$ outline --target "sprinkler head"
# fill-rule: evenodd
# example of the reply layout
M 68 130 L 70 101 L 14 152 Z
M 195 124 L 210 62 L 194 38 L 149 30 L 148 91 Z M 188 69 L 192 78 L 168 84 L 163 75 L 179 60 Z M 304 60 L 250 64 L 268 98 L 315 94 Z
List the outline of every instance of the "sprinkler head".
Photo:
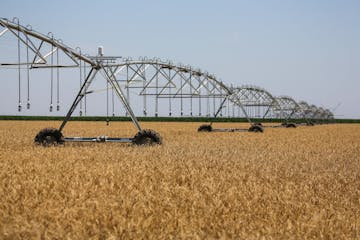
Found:
M 18 111 L 21 112 L 22 108 L 21 104 L 19 104 L 18 107 Z
M 27 109 L 30 109 L 30 102 L 27 102 Z

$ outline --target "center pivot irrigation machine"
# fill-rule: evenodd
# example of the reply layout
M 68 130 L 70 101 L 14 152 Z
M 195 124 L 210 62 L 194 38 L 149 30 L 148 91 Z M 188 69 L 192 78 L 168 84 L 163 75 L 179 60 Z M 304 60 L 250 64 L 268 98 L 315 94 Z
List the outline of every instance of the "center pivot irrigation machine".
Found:
M 230 101 L 239 107 L 243 115 L 251 125 L 248 129 L 241 128 L 219 129 L 214 129 L 212 126 L 213 122 L 210 123 L 210 125 L 203 125 L 199 127 L 198 131 L 229 131 L 233 132 L 238 131 L 263 132 L 263 127 L 260 121 L 255 122 L 251 119 L 258 118 L 265 118 L 269 113 L 271 109 L 277 107 L 277 102 L 275 98 L 267 91 L 258 87 L 252 86 L 240 86 L 242 87 L 233 88 L 229 89 L 230 94 L 224 99 L 222 103 L 219 107 L 217 112 L 214 118 L 216 118 L 223 107 L 224 107 L 227 100 Z
M 286 96 L 274 97 L 271 93 L 266 90 L 256 86 L 243 85 L 244 86 L 233 88 L 228 88 L 227 92 L 229 93 L 220 105 L 214 117 L 216 119 L 228 101 L 228 108 L 231 101 L 233 105 L 238 106 L 240 113 L 239 115 L 245 118 L 250 123 L 250 127 L 248 129 L 242 128 L 212 128 L 213 121 L 208 125 L 201 125 L 198 129 L 198 131 L 231 132 L 241 132 L 245 131 L 254 132 L 263 132 L 265 127 L 277 128 L 279 127 L 294 128 L 298 125 L 289 120 L 294 119 L 305 121 L 310 126 L 314 118 L 312 114 L 316 112 L 320 114 L 316 116 L 316 119 L 320 119 L 322 120 L 329 119 L 333 117 L 329 110 L 319 109 L 315 107 L 311 108 L 307 105 L 299 105 L 293 98 Z M 260 122 L 266 118 L 277 119 L 283 122 L 279 125 L 265 126 Z
M 17 63 L 1 63 L 1 66 L 18 66 L 19 75 L 19 84 L 21 80 L 21 66 L 26 66 L 28 70 L 36 68 L 40 69 L 47 68 L 51 68 L 51 84 L 53 85 L 54 69 L 70 67 L 79 67 L 89 65 L 90 69 L 84 78 L 84 80 L 68 112 L 61 125 L 58 129 L 50 128 L 45 128 L 38 133 L 35 138 L 36 143 L 44 145 L 53 145 L 65 142 L 131 142 L 138 145 L 149 144 L 161 144 L 162 140 L 159 134 L 152 130 L 148 130 L 142 129 L 138 121 L 126 99 L 120 86 L 115 76 L 119 66 L 117 63 L 118 57 L 109 57 L 103 56 L 101 48 L 99 50 L 99 55 L 93 57 L 82 54 L 81 51 L 75 50 L 62 43 L 62 41 L 54 38 L 52 33 L 45 35 L 32 30 L 30 26 L 25 27 L 19 24 L 19 20 L 15 17 L 14 20 L 0 19 L 0 25 L 4 28 L 0 33 L 1 36 L 8 32 L 14 35 L 17 39 L 17 47 L 18 59 Z M 88 90 L 92 83 L 95 77 L 99 73 L 103 75 L 108 83 L 116 93 L 138 131 L 136 135 L 132 138 L 120 138 L 96 137 L 92 138 L 72 137 L 64 137 L 62 131 L 76 108 L 84 96 L 89 93 Z M 62 54 L 70 59 L 70 64 L 60 64 L 59 59 L 59 54 Z M 21 50 L 21 45 L 24 45 L 26 49 L 26 60 L 22 62 L 20 54 Z M 19 103 L 18 108 L 21 112 L 20 86 L 19 87 Z M 28 98 L 27 108 L 30 108 L 30 103 Z M 51 102 L 50 110 L 51 112 L 53 107 Z M 56 109 L 59 109 L 59 104 Z
M 235 132 L 240 131 L 263 132 L 264 126 L 260 122 L 266 118 L 276 118 L 282 120 L 282 125 L 273 127 L 296 127 L 295 123 L 291 123 L 290 119 L 303 120 L 304 124 L 311 125 L 318 123 L 328 122 L 334 117 L 330 110 L 316 107 L 305 102 L 297 102 L 290 97 L 285 96 L 275 97 L 267 91 L 259 87 L 245 85 L 238 87 L 228 86 L 212 74 L 193 67 L 155 59 L 142 58 L 135 60 L 113 56 L 104 56 L 102 47 L 98 48 L 98 56 L 90 56 L 82 53 L 80 48 L 71 48 L 64 44 L 60 39 L 56 39 L 50 31 L 47 35 L 34 31 L 30 25 L 22 26 L 17 18 L 10 20 L 0 18 L 0 37 L 9 35 L 16 39 L 15 60 L 7 61 L 0 59 L 0 67 L 9 68 L 14 68 L 18 71 L 19 95 L 18 110 L 22 111 L 21 92 L 21 84 L 22 78 L 25 74 L 27 81 L 27 100 L 26 109 L 30 108 L 29 88 L 30 70 L 37 69 L 50 69 L 51 95 L 50 112 L 54 111 L 53 88 L 57 88 L 56 111 L 60 110 L 59 97 L 59 70 L 63 68 L 78 68 L 80 82 L 78 91 L 62 123 L 58 129 L 46 128 L 40 131 L 35 138 L 36 143 L 44 145 L 54 145 L 66 142 L 131 142 L 138 145 L 149 144 L 161 144 L 162 140 L 159 134 L 152 130 L 142 129 L 133 110 L 135 106 L 130 104 L 130 95 L 134 92 L 143 101 L 134 101 L 138 105 L 142 102 L 142 109 L 143 116 L 148 116 L 152 111 L 156 117 L 164 114 L 165 106 L 168 106 L 168 116 L 207 117 L 238 117 L 245 118 L 251 124 L 248 129 L 241 128 L 221 129 L 213 128 L 213 123 L 199 126 L 198 131 L 217 132 Z M 80 106 L 79 116 L 83 115 L 82 106 L 85 99 L 85 116 L 86 114 L 86 99 L 89 94 L 99 91 L 90 89 L 97 75 L 106 80 L 107 102 L 107 118 L 108 114 L 109 88 L 112 92 L 113 116 L 115 116 L 114 109 L 114 95 L 116 95 L 124 107 L 126 116 L 130 117 L 137 131 L 136 135 L 132 138 L 89 137 L 64 137 L 62 131 L 77 107 Z M 149 104 L 150 100 L 154 100 L 153 104 Z

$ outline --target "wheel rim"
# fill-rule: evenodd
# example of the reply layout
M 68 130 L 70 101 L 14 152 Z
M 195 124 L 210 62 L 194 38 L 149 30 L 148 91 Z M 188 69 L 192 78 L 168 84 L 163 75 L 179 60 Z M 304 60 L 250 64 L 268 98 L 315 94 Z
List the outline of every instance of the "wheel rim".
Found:
M 46 136 L 45 136 L 42 142 L 44 146 L 46 146 L 55 145 L 56 141 L 55 137 L 50 135 Z
M 154 143 L 153 139 L 150 137 L 146 136 L 146 137 L 141 138 L 139 142 L 140 145 L 150 145 Z

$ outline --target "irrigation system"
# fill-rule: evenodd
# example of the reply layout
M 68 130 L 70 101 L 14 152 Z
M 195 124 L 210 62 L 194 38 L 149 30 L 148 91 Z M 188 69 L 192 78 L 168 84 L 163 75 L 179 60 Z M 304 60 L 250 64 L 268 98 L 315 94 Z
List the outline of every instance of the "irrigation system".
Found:
M 78 70 L 79 89 L 59 128 L 45 128 L 36 135 L 35 142 L 44 145 L 53 145 L 65 142 L 131 142 L 138 145 L 149 144 L 161 144 L 162 140 L 159 134 L 153 130 L 143 129 L 133 111 L 134 106 L 130 102 L 137 102 L 137 107 L 141 106 L 142 116 L 175 116 L 219 118 L 243 117 L 251 124 L 249 128 L 220 129 L 213 126 L 213 122 L 199 127 L 198 131 L 214 132 L 218 131 L 227 132 L 243 131 L 264 132 L 264 127 L 261 122 L 267 118 L 274 118 L 281 119 L 282 123 L 273 127 L 297 127 L 292 121 L 301 119 L 303 125 L 312 125 L 316 123 L 329 123 L 334 117 L 331 111 L 302 101 L 298 102 L 288 96 L 282 96 L 276 97 L 266 90 L 257 86 L 245 85 L 236 87 L 226 84 L 214 75 L 200 69 L 190 66 L 161 60 L 157 58 L 141 58 L 136 60 L 114 56 L 104 56 L 102 47 L 99 47 L 97 56 L 91 56 L 83 53 L 80 48 L 72 48 L 64 44 L 62 40 L 56 39 L 52 33 L 44 34 L 34 31 L 30 25 L 25 26 L 21 25 L 18 18 L 11 20 L 0 18 L 0 37 L 11 34 L 16 44 L 16 60 L 12 62 L 0 61 L 0 67 L 14 67 L 18 72 L 18 112 L 23 110 L 21 86 L 23 81 L 27 81 L 27 91 L 26 108 L 30 110 L 30 71 L 37 69 L 50 69 L 51 97 L 49 112 L 60 110 L 59 93 L 59 85 L 61 81 L 59 71 L 64 68 L 74 68 Z M 137 132 L 134 137 L 64 137 L 62 133 L 64 128 L 76 109 L 80 109 L 79 116 L 86 115 L 86 99 L 89 95 L 101 91 L 106 91 L 107 99 L 107 121 L 109 121 L 110 109 L 109 105 L 112 105 L 112 113 L 114 117 L 114 101 L 116 96 L 125 110 L 125 115 L 130 117 Z M 92 89 L 94 79 L 99 75 L 106 81 L 106 89 Z M 131 99 L 134 92 L 138 98 Z

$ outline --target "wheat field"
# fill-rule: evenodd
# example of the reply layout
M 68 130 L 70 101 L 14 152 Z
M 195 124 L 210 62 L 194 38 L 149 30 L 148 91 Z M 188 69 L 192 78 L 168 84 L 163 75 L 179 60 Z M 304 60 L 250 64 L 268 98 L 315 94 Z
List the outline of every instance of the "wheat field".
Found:
M 199 123 L 142 123 L 144 128 L 155 129 L 163 136 L 163 146 L 141 147 L 118 143 L 67 143 L 63 146 L 46 148 L 33 145 L 33 138 L 39 130 L 46 127 L 58 127 L 61 122 L 29 121 L 0 121 L 0 239 L 219 239 L 360 239 L 360 124 L 322 125 L 292 129 L 266 129 L 265 133 L 196 133 Z M 136 132 L 131 123 L 115 122 L 107 126 L 102 122 L 70 122 L 64 131 L 64 136 L 94 136 L 103 135 L 123 137 L 133 136 Z M 218 123 L 215 127 L 237 127 L 242 124 Z

